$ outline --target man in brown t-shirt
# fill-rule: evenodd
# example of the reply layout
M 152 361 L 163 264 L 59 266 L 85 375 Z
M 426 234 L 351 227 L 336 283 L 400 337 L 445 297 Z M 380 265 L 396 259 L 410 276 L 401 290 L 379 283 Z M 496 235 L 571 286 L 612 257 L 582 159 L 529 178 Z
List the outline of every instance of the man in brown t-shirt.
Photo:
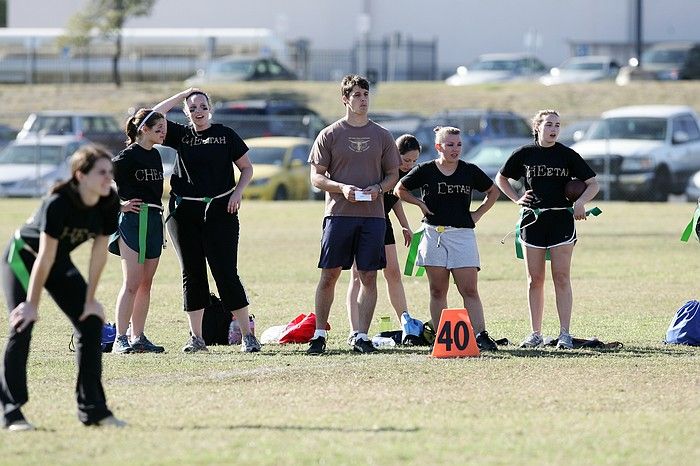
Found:
M 314 186 L 327 192 L 319 266 L 321 273 L 315 296 L 316 330 L 307 353 L 314 355 L 323 354 L 326 344 L 326 326 L 334 295 L 335 285 L 343 269 L 350 269 L 356 261 L 361 283 L 358 304 L 360 321 L 354 351 L 368 353 L 375 351 L 367 335 L 377 300 L 376 271 L 385 267 L 384 235 L 386 226 L 383 205 L 383 193 L 392 189 L 398 180 L 399 155 L 391 133 L 368 119 L 369 99 L 369 83 L 365 78 L 355 75 L 347 75 L 341 83 L 342 101 L 346 109 L 346 116 L 322 130 L 314 142 L 309 158 L 311 166 L 311 181 Z

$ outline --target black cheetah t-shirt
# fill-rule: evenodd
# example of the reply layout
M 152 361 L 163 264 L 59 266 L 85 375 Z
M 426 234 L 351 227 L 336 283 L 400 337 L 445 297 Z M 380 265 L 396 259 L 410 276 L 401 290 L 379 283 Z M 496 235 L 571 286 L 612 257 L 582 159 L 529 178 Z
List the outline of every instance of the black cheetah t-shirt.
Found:
M 385 215 L 388 217 L 394 205 L 398 202 L 399 198 L 393 194 L 391 190 L 384 193 L 384 207 Z M 399 179 L 403 178 L 407 173 L 399 170 Z
M 553 147 L 542 147 L 536 144 L 532 143 L 515 150 L 500 170 L 501 174 L 507 178 L 516 179 L 525 178 L 525 189 L 532 190 L 540 198 L 541 202 L 538 208 L 569 207 L 573 204 L 565 198 L 564 191 L 565 184 L 574 177 L 584 181 L 593 178 L 596 174 L 577 152 L 559 143 L 555 143 Z
M 135 143 L 123 150 L 112 159 L 114 170 L 114 179 L 117 185 L 117 192 L 121 200 L 139 199 L 150 204 L 160 205 L 163 192 L 163 169 L 161 157 L 159 151 L 154 148 L 148 150 Z
M 408 191 L 420 188 L 423 200 L 433 215 L 426 215 L 422 221 L 435 226 L 449 226 L 463 228 L 474 228 L 475 224 L 471 216 L 470 207 L 472 189 L 485 193 L 493 185 L 493 181 L 477 166 L 460 160 L 454 173 L 448 176 L 444 175 L 438 168 L 435 161 L 427 162 L 416 167 L 400 180 L 402 184 Z
M 20 234 L 25 241 L 34 251 L 38 251 L 40 233 L 44 232 L 49 236 L 58 240 L 57 257 L 67 255 L 81 244 L 98 235 L 109 235 L 116 231 L 118 224 L 119 203 L 114 192 L 108 197 L 101 198 L 97 205 L 89 207 L 83 205 L 67 194 L 65 188 L 62 192 L 53 194 L 43 199 L 39 208 L 20 229 Z
M 178 154 L 178 159 L 170 182 L 173 193 L 185 197 L 214 197 L 230 190 L 235 186 L 233 163 L 248 152 L 248 148 L 244 142 L 233 129 L 219 124 L 213 124 L 207 129 L 201 132 L 196 132 L 192 126 L 185 126 L 168 120 L 167 134 L 164 144 L 177 150 Z

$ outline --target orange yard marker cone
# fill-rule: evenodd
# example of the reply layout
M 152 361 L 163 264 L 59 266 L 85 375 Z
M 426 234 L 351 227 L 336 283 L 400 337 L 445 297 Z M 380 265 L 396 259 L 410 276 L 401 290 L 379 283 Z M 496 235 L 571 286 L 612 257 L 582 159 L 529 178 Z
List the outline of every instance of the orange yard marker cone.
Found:
M 465 357 L 478 357 L 480 353 L 476 343 L 474 332 L 466 309 L 444 309 L 442 312 L 432 352 L 432 356 L 438 358 Z

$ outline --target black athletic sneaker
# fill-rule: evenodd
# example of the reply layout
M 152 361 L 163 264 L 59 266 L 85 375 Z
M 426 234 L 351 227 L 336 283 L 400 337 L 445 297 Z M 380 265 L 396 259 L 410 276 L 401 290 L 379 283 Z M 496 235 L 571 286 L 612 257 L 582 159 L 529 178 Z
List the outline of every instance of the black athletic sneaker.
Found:
M 326 338 L 320 336 L 310 340 L 309 347 L 306 352 L 309 355 L 320 355 L 324 353 L 326 349 Z
M 498 349 L 496 342 L 491 338 L 486 330 L 485 330 L 476 335 L 476 341 L 478 348 L 482 351 L 497 351 Z
M 151 342 L 143 333 L 136 340 L 131 343 L 132 352 L 139 353 L 163 353 L 166 349 L 162 346 L 156 345 Z
M 373 353 L 377 351 L 375 347 L 373 346 L 371 341 L 363 339 L 356 338 L 353 348 L 354 351 L 363 354 L 369 354 Z

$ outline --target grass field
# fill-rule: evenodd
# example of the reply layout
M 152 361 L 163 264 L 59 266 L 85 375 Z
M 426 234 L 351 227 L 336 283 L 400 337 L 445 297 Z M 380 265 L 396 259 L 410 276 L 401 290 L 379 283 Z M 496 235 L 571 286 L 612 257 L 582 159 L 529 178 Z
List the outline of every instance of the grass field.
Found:
M 47 295 L 43 298 L 29 366 L 30 400 L 23 411 L 40 430 L 25 434 L 0 433 L 0 464 L 379 464 L 697 464 L 700 460 L 700 350 L 696 348 L 666 346 L 661 343 L 672 314 L 684 301 L 698 297 L 698 244 L 677 241 L 692 212 L 692 204 L 597 203 L 604 215 L 579 224 L 579 242 L 574 255 L 573 277 L 575 302 L 572 332 L 577 336 L 623 341 L 622 350 L 521 350 L 512 345 L 480 358 L 437 360 L 428 357 L 426 348 L 398 348 L 370 356 L 353 355 L 345 343 L 348 327 L 343 304 L 348 276 L 342 275 L 332 312 L 328 355 L 316 359 L 304 355 L 305 345 L 265 346 L 260 354 L 240 354 L 237 347 L 213 347 L 210 354 L 183 355 L 179 350 L 186 338 L 186 319 L 181 309 L 179 268 L 172 247 L 165 251 L 157 277 L 147 335 L 169 351 L 161 355 L 104 355 L 104 380 L 110 407 L 131 425 L 123 430 L 86 429 L 76 420 L 73 394 L 75 361 L 68 350 L 71 328 Z M 322 204 L 317 202 L 245 202 L 241 214 L 242 231 L 239 267 L 252 301 L 258 332 L 313 309 Z M 524 265 L 514 258 L 511 239 L 503 246 L 499 240 L 514 226 L 516 205 L 500 201 L 477 227 L 481 256 L 480 290 L 491 335 L 517 342 L 528 333 Z M 36 200 L 2 200 L 0 238 L 7 237 L 37 206 Z M 97 295 L 111 311 L 121 278 L 118 260 L 111 256 Z M 426 278 L 405 278 L 411 311 L 420 319 L 427 314 L 428 295 Z M 552 287 L 547 283 L 544 333 L 555 337 L 558 330 Z M 382 278 L 376 316 L 391 314 Z M 83 269 L 88 247 L 75 252 Z M 417 209 L 407 208 L 414 225 L 418 223 Z M 459 306 L 456 290 L 451 290 L 450 305 Z

